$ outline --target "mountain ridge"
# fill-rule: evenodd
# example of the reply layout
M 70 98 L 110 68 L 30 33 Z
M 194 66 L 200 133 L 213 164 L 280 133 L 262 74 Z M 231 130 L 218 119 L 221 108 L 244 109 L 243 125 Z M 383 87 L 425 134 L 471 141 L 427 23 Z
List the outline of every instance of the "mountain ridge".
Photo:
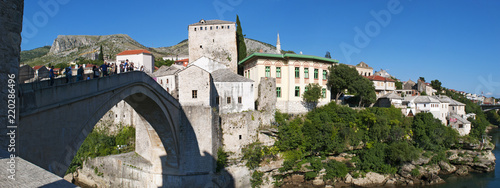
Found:
M 21 52 L 21 64 L 27 64 L 31 66 L 64 63 L 68 63 L 80 57 L 88 57 L 100 51 L 100 47 L 101 45 L 106 59 L 115 59 L 116 55 L 117 54 L 125 50 L 142 49 L 146 49 L 152 53 L 157 58 L 159 58 L 171 55 L 179 55 L 188 56 L 188 39 L 186 39 L 173 46 L 153 48 L 147 47 L 141 44 L 126 34 L 115 34 L 111 35 L 59 35 L 54 41 L 47 53 L 47 46 Z M 253 39 L 245 38 L 245 42 L 247 46 L 247 54 L 250 55 L 252 53 L 261 51 L 265 53 L 276 53 L 276 48 L 272 45 Z

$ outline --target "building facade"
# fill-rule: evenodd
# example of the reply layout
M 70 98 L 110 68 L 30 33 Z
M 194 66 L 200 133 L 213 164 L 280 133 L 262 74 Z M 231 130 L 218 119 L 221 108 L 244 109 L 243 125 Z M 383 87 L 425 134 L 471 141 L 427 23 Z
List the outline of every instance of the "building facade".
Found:
M 232 113 L 247 111 L 251 111 L 255 109 L 254 94 L 254 89 L 253 87 L 254 81 L 237 74 L 233 73 L 231 70 L 226 68 L 227 69 L 222 69 L 216 70 L 211 73 L 217 93 L 216 103 L 219 107 L 219 111 L 221 114 Z
M 118 66 L 121 62 L 125 62 L 127 59 L 134 64 L 135 69 L 138 70 L 143 66 L 144 66 L 144 72 L 151 73 L 154 71 L 154 57 L 151 52 L 150 52 L 146 50 L 143 49 L 139 50 L 126 50 L 116 55 L 116 61 Z
M 235 73 L 237 73 L 237 59 L 236 32 L 235 22 L 219 20 L 203 20 L 203 19 L 198 22 L 188 26 L 189 34 L 188 38 L 189 42 L 188 46 L 189 50 L 189 62 L 191 63 L 204 56 L 226 65 L 230 69 Z
M 302 95 L 306 89 L 306 86 L 311 83 L 318 83 L 322 88 L 322 96 L 319 100 L 318 105 L 323 105 L 330 102 L 331 96 L 330 91 L 327 87 L 328 68 L 333 65 L 339 62 L 336 60 L 309 55 L 291 54 L 276 54 L 254 53 L 238 63 L 243 66 L 244 76 L 254 81 L 254 90 L 257 90 L 261 77 L 276 78 L 276 91 L 277 99 L 276 108 L 285 113 L 303 113 L 308 111 L 308 106 L 303 103 Z M 254 93 L 256 99 L 257 93 Z
M 195 65 L 191 65 L 181 71 L 177 73 L 178 77 L 177 81 L 179 86 L 178 89 L 179 94 L 178 98 L 179 102 L 182 106 L 214 106 L 216 93 L 210 73 L 203 69 Z
M 369 65 L 364 62 L 361 62 L 355 66 L 356 69 L 360 75 L 365 76 L 372 76 L 373 74 L 373 68 L 369 66 Z
M 373 76 L 365 76 L 365 78 L 367 78 L 371 81 L 372 81 L 375 87 L 375 91 L 378 99 L 379 96 L 380 97 L 389 93 L 394 93 L 395 89 L 396 89 L 395 84 L 395 80 L 393 80 L 393 79 L 375 75 L 371 75 Z

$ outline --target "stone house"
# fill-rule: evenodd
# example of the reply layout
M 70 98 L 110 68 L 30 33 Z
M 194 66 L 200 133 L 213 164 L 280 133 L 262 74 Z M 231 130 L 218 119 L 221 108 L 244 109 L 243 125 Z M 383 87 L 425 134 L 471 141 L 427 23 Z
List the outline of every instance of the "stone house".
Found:
M 178 99 L 179 96 L 177 92 L 176 78 L 176 74 L 184 68 L 183 66 L 176 65 L 173 65 L 169 66 L 163 66 L 153 73 L 153 75 L 158 84 L 159 84 L 170 94 L 175 98 Z
M 261 77 L 276 78 L 276 95 L 277 97 L 276 108 L 285 113 L 304 113 L 308 111 L 308 106 L 303 101 L 302 96 L 308 84 L 313 83 L 319 84 L 322 88 L 322 96 L 319 100 L 319 106 L 329 103 L 331 99 L 330 91 L 327 87 L 327 82 L 328 68 L 333 65 L 338 63 L 338 60 L 309 55 L 295 54 L 278 54 L 254 53 L 238 63 L 243 66 L 244 76 L 254 81 L 254 91 L 257 90 Z M 257 93 L 254 93 L 255 98 L 257 98 Z
M 128 58 L 129 62 L 135 63 L 134 64 L 135 70 L 139 70 L 141 66 L 144 66 L 144 72 L 148 73 L 152 73 L 154 70 L 154 57 L 152 53 L 144 49 L 139 49 L 141 50 L 126 50 L 117 54 L 116 57 L 116 61 L 118 66 L 122 61 L 125 62 Z
M 368 66 L 368 64 L 366 64 L 366 63 L 362 61 L 363 62 L 361 62 L 355 66 L 356 69 L 360 75 L 365 76 L 372 76 L 373 74 L 373 68 Z
M 224 65 L 230 69 L 235 73 L 237 73 L 237 57 L 236 34 L 236 27 L 234 22 L 219 20 L 205 20 L 203 19 L 188 26 L 188 34 L 189 64 L 204 56 L 214 60 Z
M 469 134 L 471 129 L 471 122 L 470 122 L 463 117 L 456 114 L 454 114 L 450 116 L 448 122 L 448 126 L 449 126 L 458 131 L 459 135 L 463 136 Z
M 393 80 L 393 79 L 375 75 L 371 75 L 373 76 L 365 76 L 365 78 L 367 78 L 371 81 L 372 81 L 375 87 L 375 90 L 377 97 L 380 97 L 389 93 L 393 93 L 395 90 L 396 89 L 395 84 L 395 80 Z
M 35 72 L 33 68 L 31 66 L 27 65 L 24 65 L 19 68 L 19 81 L 20 83 L 24 83 L 29 80 L 35 77 Z
M 220 69 L 212 72 L 211 74 L 218 94 L 216 102 L 219 106 L 219 112 L 223 114 L 228 113 L 232 113 L 246 111 L 250 111 L 255 109 L 254 94 L 253 85 L 254 81 L 237 74 L 233 73 L 230 69 Z
M 411 80 L 406 81 L 408 82 L 403 83 L 403 89 L 406 90 L 415 90 L 416 88 L 416 83 L 410 79 Z
M 49 70 L 46 66 L 34 66 L 33 69 L 35 73 L 34 77 L 39 80 L 46 78 L 49 78 L 50 71 Z
M 376 103 L 375 106 L 382 107 L 390 107 L 391 105 L 397 108 L 401 108 L 403 107 L 402 105 L 403 97 L 400 97 L 402 96 L 395 93 L 389 93 L 387 94 L 382 96 L 378 98 Z
M 178 97 L 179 103 L 183 106 L 215 106 L 216 90 L 213 81 L 212 77 L 209 72 L 195 65 L 191 65 L 186 68 L 178 72 L 176 81 L 179 87 L 177 88 L 178 92 Z
M 387 78 L 391 78 L 392 76 L 385 70 L 381 69 L 380 71 L 376 71 L 374 74 L 374 75 L 383 77 Z

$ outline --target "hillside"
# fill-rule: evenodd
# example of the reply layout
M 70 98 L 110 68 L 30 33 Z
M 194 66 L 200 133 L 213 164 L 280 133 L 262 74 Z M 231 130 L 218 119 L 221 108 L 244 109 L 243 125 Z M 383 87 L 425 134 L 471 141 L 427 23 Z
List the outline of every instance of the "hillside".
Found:
M 43 46 L 45 47 L 40 47 L 32 50 L 26 51 L 22 51 L 21 54 L 21 62 L 29 61 L 36 58 L 41 57 L 45 55 L 49 52 L 51 47 L 49 46 Z
M 159 53 L 155 50 L 146 47 L 134 40 L 130 36 L 123 34 L 116 34 L 114 35 L 97 36 L 83 35 L 59 35 L 54 41 L 48 53 L 40 57 L 36 57 L 31 59 L 24 56 L 24 54 L 31 54 L 33 50 L 22 52 L 21 58 L 26 60 L 21 62 L 32 66 L 37 65 L 41 65 L 50 63 L 54 64 L 70 62 L 79 57 L 99 51 L 101 44 L 103 47 L 104 56 L 113 60 L 117 53 L 119 53 L 125 50 L 140 49 L 147 49 L 152 52 L 155 57 L 161 57 L 167 54 Z
M 105 58 L 114 59 L 117 53 L 119 53 L 125 50 L 140 49 L 146 49 L 153 53 L 156 58 L 158 58 L 170 55 L 188 55 L 188 39 L 182 41 L 176 45 L 168 47 L 148 48 L 136 41 L 126 34 L 117 34 L 113 35 L 98 36 L 86 35 L 59 35 L 54 41 L 51 47 L 47 46 L 27 51 L 21 51 L 21 63 L 27 64 L 33 66 L 50 64 L 67 63 L 72 61 L 79 57 L 88 56 L 96 52 L 98 53 L 101 45 L 102 45 Z M 252 53 L 261 51 L 265 53 L 276 53 L 276 47 L 272 45 L 252 39 L 245 38 L 245 42 L 247 46 L 247 54 L 250 55 Z

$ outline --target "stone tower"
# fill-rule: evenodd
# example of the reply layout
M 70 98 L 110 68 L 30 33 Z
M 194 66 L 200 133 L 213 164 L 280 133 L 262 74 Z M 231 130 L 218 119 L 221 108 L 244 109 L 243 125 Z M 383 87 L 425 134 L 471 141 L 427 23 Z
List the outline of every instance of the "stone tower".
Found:
M 198 22 L 188 26 L 189 34 L 188 38 L 189 54 L 189 64 L 204 56 L 208 58 L 212 59 L 225 65 L 235 73 L 237 73 L 237 54 L 236 31 L 235 22 L 219 20 L 203 20 L 203 19 Z
M 278 31 L 277 38 L 277 42 L 276 46 L 277 54 L 281 54 L 281 47 L 280 42 L 279 33 Z

